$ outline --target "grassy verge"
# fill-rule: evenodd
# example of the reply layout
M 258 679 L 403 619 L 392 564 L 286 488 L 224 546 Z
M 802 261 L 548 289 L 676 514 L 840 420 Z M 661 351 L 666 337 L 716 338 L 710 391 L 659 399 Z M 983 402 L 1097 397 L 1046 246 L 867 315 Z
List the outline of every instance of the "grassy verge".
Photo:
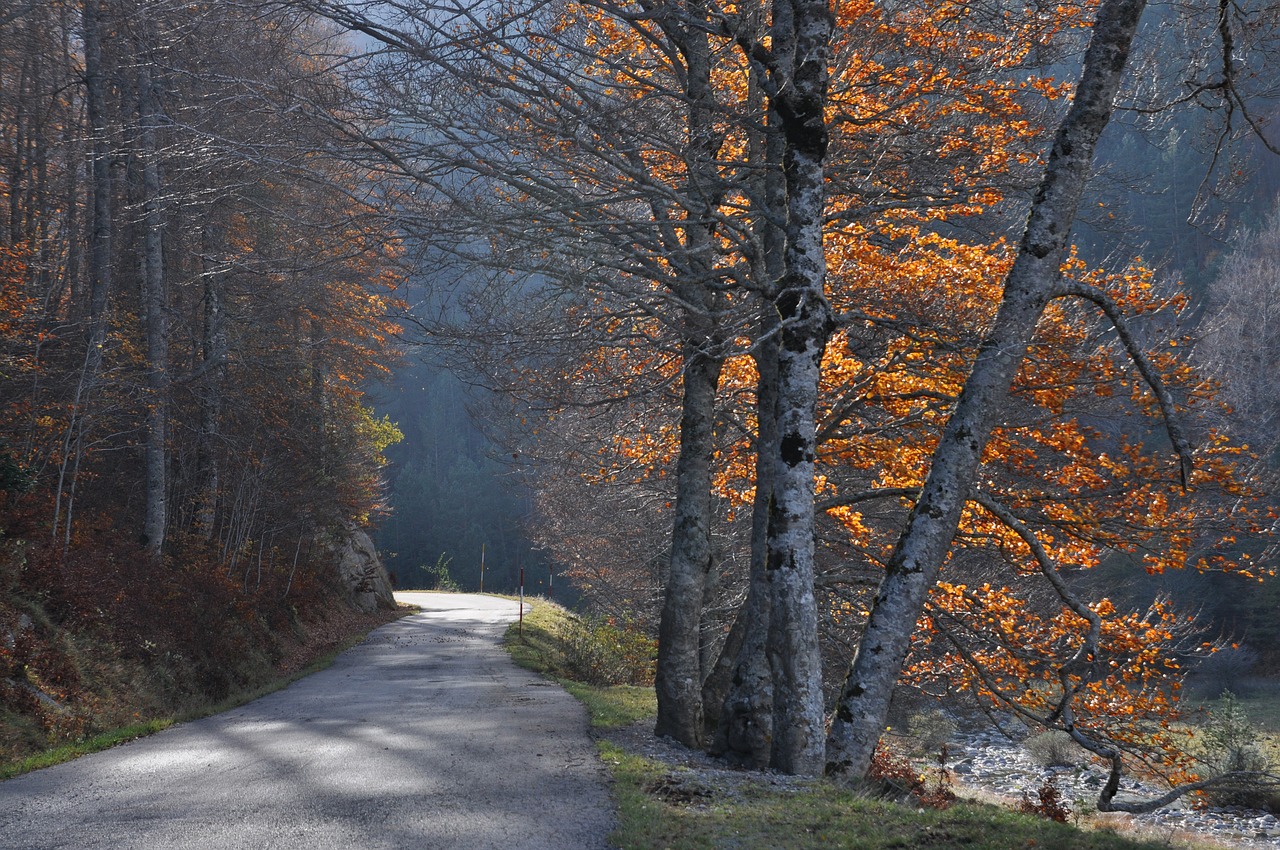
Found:
M 729 788 L 699 783 L 693 773 L 632 754 L 604 739 L 598 743 L 603 761 L 612 768 L 619 825 L 611 841 L 624 850 L 723 848 L 742 850 L 853 848 L 864 850 L 927 848 L 934 850 L 1152 850 L 1170 847 L 1169 841 L 1143 842 L 1100 830 L 1085 831 L 992 806 L 965 802 L 946 810 L 922 809 L 876 798 L 821 780 L 776 785 L 762 781 Z M 556 679 L 587 706 L 594 726 L 601 729 L 619 728 L 655 714 L 656 704 L 652 688 L 591 685 L 565 678 L 564 655 L 571 614 L 553 603 L 537 600 L 525 615 L 522 633 L 513 625 L 506 635 L 506 647 L 518 664 Z
M 564 659 L 566 650 L 565 631 L 572 615 L 563 607 L 543 599 L 525 600 L 528 606 L 521 624 L 514 624 L 505 635 L 505 647 L 517 664 L 556 680 L 587 707 L 593 728 L 602 729 L 620 728 L 656 714 L 656 697 L 652 687 L 628 685 L 594 685 L 569 678 L 566 674 Z
M 316 642 L 299 645 L 284 669 L 257 687 L 237 692 L 218 702 L 197 706 L 169 716 L 156 717 L 122 727 L 108 730 L 50 748 L 17 760 L 0 763 L 0 781 L 32 771 L 52 766 L 161 731 L 177 723 L 187 722 L 227 711 L 281 689 L 304 677 L 328 668 L 339 655 L 362 641 L 370 631 L 392 620 L 413 613 L 416 609 L 404 605 L 398 610 L 346 620 L 348 626 L 356 629 L 336 638 L 332 635 L 325 635 Z

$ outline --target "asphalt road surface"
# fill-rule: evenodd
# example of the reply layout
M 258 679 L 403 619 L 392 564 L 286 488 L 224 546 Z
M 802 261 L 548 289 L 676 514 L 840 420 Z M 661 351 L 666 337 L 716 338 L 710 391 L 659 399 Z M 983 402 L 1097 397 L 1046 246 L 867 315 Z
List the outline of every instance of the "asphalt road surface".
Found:
M 506 625 L 516 617 L 516 603 L 481 595 L 396 594 L 426 610 L 376 630 L 364 643 L 339 657 L 332 667 L 245 706 L 109 750 L 0 783 L 0 849 L 5 850 L 134 850 L 234 850 L 401 850 L 488 848 L 579 850 L 603 849 L 613 822 L 605 775 L 588 736 L 585 712 L 566 692 L 513 665 L 497 643 Z

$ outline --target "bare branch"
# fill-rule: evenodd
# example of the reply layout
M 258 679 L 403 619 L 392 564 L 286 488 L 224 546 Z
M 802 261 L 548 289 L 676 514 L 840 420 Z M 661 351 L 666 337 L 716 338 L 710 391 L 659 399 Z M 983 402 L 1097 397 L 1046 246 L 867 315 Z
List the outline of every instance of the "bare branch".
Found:
M 1054 297 L 1074 296 L 1090 301 L 1100 308 L 1111 322 L 1117 333 L 1119 340 L 1158 402 L 1171 444 L 1180 461 L 1181 484 L 1184 490 L 1189 490 L 1192 470 L 1192 450 L 1183 430 L 1173 397 L 1163 379 L 1134 337 L 1128 322 L 1118 304 L 1105 292 L 1097 287 L 1071 280 L 1059 279 Z
M 816 507 L 818 511 L 823 512 L 839 507 L 844 507 L 860 503 L 879 499 L 914 498 L 919 495 L 920 488 L 876 488 L 845 495 L 818 503 Z

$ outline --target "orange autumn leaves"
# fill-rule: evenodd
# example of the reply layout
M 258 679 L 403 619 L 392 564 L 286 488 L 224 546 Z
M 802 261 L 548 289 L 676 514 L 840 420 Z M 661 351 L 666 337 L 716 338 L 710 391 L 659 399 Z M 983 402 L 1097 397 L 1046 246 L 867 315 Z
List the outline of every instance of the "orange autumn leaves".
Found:
M 921 625 L 928 632 L 945 634 L 953 649 L 941 658 L 915 662 L 904 675 L 929 687 L 944 681 L 952 689 L 969 690 L 983 700 L 1013 710 L 1024 719 L 1052 717 L 1061 710 L 1064 688 L 1071 690 L 1070 721 L 1093 741 L 1111 743 L 1136 758 L 1143 773 L 1157 774 L 1176 784 L 1195 779 L 1194 764 L 1189 755 L 1192 731 L 1175 723 L 1184 662 L 1202 648 L 1194 640 L 1192 618 L 1180 613 L 1169 599 L 1157 599 L 1144 611 L 1120 611 L 1106 598 L 1090 606 L 1102 625 L 1096 653 L 1081 653 L 1085 620 L 1068 611 L 1043 612 L 1008 587 L 976 586 L 938 582 Z M 1081 654 L 1080 663 L 1064 668 L 1064 661 Z

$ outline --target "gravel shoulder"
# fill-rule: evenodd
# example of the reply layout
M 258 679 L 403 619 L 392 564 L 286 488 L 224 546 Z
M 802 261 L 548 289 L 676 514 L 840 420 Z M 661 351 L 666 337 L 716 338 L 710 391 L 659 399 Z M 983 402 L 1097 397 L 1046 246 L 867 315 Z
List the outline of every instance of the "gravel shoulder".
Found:
M 506 625 L 517 617 L 517 603 L 476 594 L 396 594 L 425 611 L 383 626 L 325 670 L 253 703 L 100 753 L 0 783 L 0 843 L 15 850 L 66 848 L 249 848 L 375 850 L 398 848 L 605 848 L 613 820 L 605 770 L 594 752 L 583 708 L 559 687 L 513 665 L 498 644 Z

